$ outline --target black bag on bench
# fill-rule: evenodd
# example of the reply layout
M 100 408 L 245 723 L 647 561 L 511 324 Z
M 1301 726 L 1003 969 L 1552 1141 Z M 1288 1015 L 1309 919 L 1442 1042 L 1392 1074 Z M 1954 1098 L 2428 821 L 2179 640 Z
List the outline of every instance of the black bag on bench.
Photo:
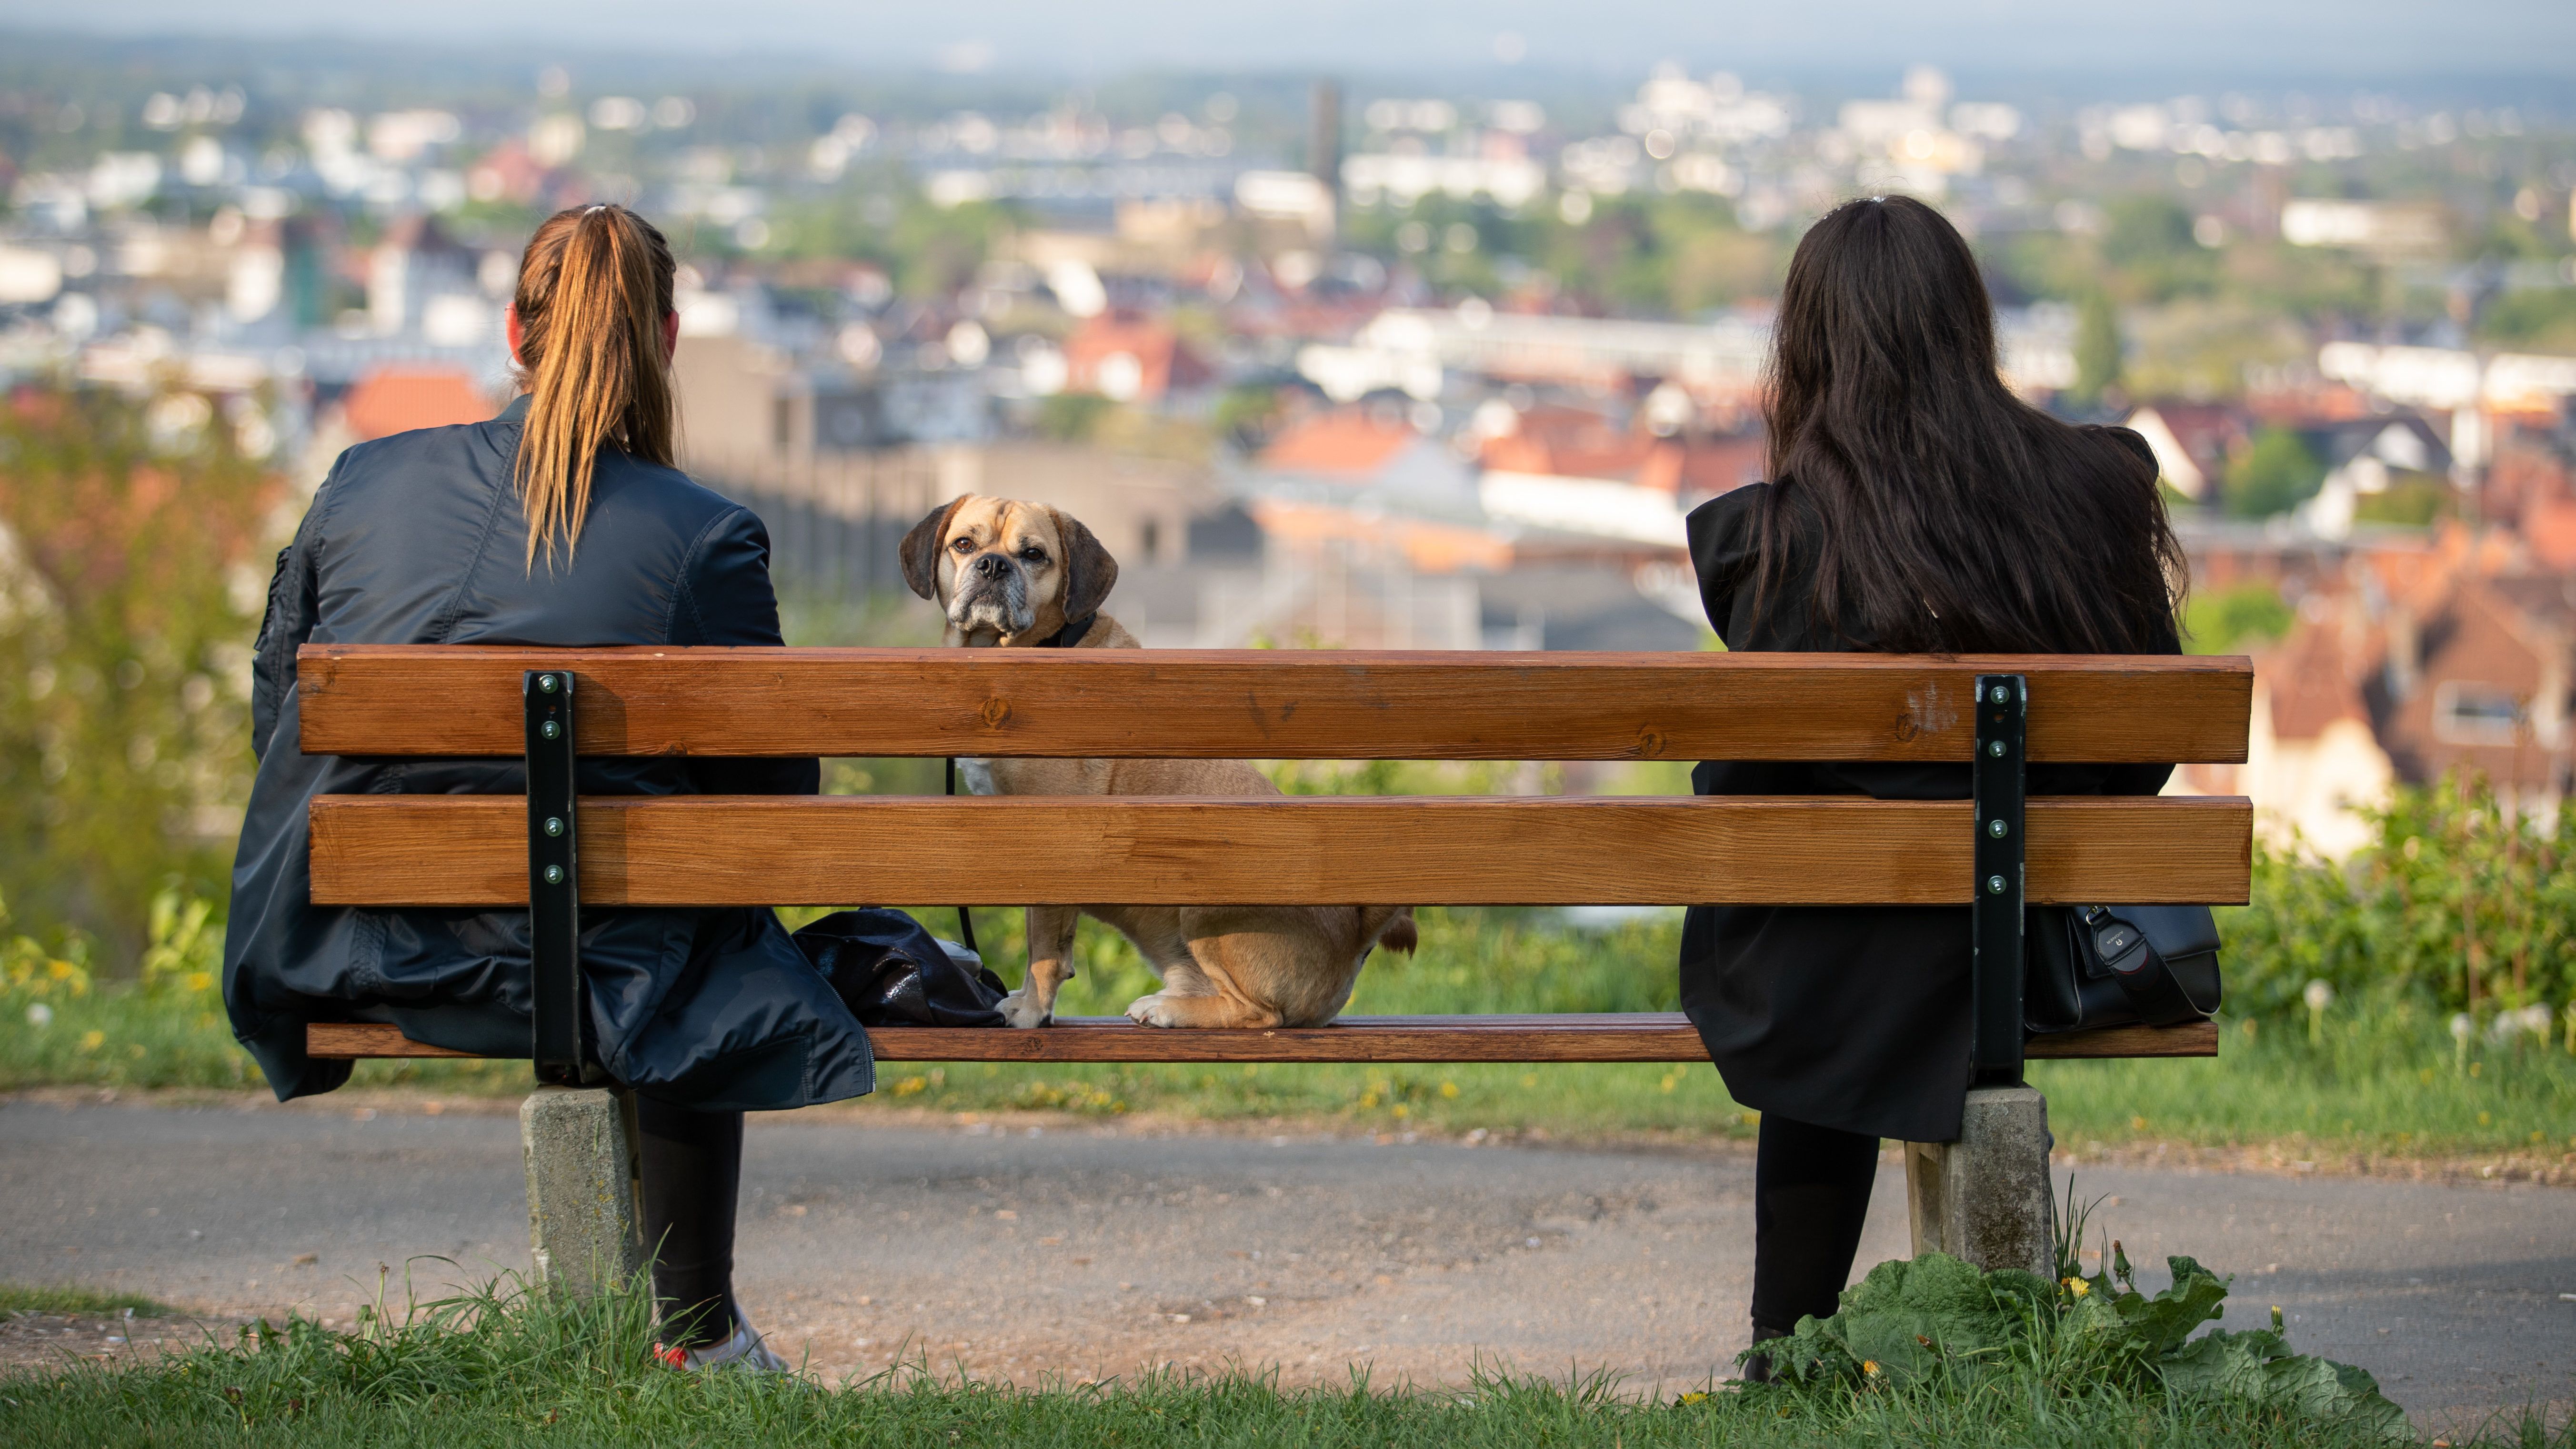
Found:
M 865 1026 L 1003 1027 L 998 1006 L 1008 988 L 972 951 L 954 950 L 901 911 L 879 908 L 837 911 L 793 933 L 796 942 Z
M 2212 912 L 2206 905 L 2041 907 L 2029 910 L 2024 1010 L 2026 1030 L 2033 1036 L 2124 1025 L 2172 1026 L 2209 1018 L 2220 1004 L 2219 938 Z

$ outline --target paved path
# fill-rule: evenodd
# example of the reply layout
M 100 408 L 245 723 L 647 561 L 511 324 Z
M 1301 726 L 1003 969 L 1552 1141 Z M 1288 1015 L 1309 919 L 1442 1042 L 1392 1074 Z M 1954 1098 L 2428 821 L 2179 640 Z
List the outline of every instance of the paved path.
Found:
M 1606 1367 L 1669 1390 L 1732 1371 L 1749 1292 L 1751 1160 L 1741 1152 L 1600 1151 L 1062 1124 L 888 1126 L 828 1111 L 757 1119 L 749 1137 L 739 1283 L 750 1312 L 788 1354 L 836 1374 L 884 1367 L 895 1354 L 1025 1382 L 1107 1376 L 1148 1365 L 1280 1364 L 1290 1381 L 1340 1377 L 1351 1361 L 1373 1362 L 1379 1380 L 1457 1380 L 1478 1360 L 1543 1373 Z M 481 1274 L 526 1262 L 516 1121 L 494 1104 L 436 1114 L 346 1108 L 66 1106 L 0 1103 L 0 1281 L 114 1286 L 217 1314 L 300 1308 L 345 1323 L 388 1262 L 430 1290 L 459 1276 L 434 1254 Z M 2422 1419 L 2575 1395 L 2576 1199 L 2563 1189 L 2086 1167 L 2083 1194 L 2113 1194 L 2097 1220 L 2143 1261 L 2182 1251 L 2238 1276 L 2230 1326 L 2251 1326 L 2280 1303 L 2297 1346 L 2361 1364 Z M 1904 1252 L 1900 1172 L 1884 1172 L 1861 1262 Z

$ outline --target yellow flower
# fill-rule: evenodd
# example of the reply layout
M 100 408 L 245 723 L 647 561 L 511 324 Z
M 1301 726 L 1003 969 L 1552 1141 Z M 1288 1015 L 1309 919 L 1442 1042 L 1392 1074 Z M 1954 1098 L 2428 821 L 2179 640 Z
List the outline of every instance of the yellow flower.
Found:
M 1681 1406 L 1690 1406 L 1704 1403 L 1710 1396 L 1705 1392 L 1693 1391 L 1681 1394 L 1677 1402 Z
M 86 1052 L 98 1050 L 104 1044 L 105 1036 L 104 1031 L 93 1029 L 84 1034 L 80 1042 L 80 1050 Z
M 1440 1096 L 1445 1099 L 1456 1099 L 1459 1095 L 1459 1089 L 1453 1081 L 1444 1080 L 1441 1084 L 1439 1090 Z
M 2073 1296 L 2080 1298 L 2088 1296 L 2091 1290 L 2088 1282 L 2080 1277 L 2071 1276 L 2064 1280 L 2064 1285 Z
M 1871 1377 L 1878 1377 L 1881 1373 L 1880 1365 L 1875 1361 L 1864 1360 L 1862 1366 L 1865 1375 Z

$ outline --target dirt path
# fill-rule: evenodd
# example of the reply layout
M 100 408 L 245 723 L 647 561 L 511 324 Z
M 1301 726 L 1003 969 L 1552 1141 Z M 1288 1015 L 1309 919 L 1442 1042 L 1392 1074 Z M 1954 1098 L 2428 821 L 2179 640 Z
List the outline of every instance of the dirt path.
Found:
M 1477 1363 L 1550 1374 L 1602 1367 L 1671 1390 L 1731 1372 L 1749 1298 L 1751 1161 L 1741 1150 L 1586 1150 L 1058 1122 L 880 1125 L 815 1113 L 756 1119 L 748 1147 L 738 1283 L 750 1313 L 784 1352 L 834 1376 L 880 1370 L 897 1357 L 1023 1382 L 1107 1377 L 1150 1366 L 1278 1365 L 1289 1381 L 1340 1380 L 1352 1363 L 1370 1364 L 1378 1380 L 1457 1381 Z M 220 1322 L 291 1307 L 343 1324 L 374 1294 L 380 1262 L 424 1291 L 526 1262 L 518 1145 L 507 1104 L 444 1112 L 19 1103 L 0 1104 L 0 1280 L 145 1292 Z M 2183 1251 L 2238 1276 L 2231 1324 L 2252 1324 L 2278 1302 L 2300 1347 L 2362 1364 L 2422 1418 L 2575 1395 L 2576 1197 L 2528 1184 L 2455 1185 L 2112 1165 L 2078 1167 L 2082 1195 L 2109 1195 L 2097 1221 L 2144 1261 Z M 1861 1261 L 1904 1253 L 1900 1174 L 1884 1174 Z M 0 1328 L 0 1354 L 19 1359 L 97 1345 L 98 1329 L 38 1335 Z

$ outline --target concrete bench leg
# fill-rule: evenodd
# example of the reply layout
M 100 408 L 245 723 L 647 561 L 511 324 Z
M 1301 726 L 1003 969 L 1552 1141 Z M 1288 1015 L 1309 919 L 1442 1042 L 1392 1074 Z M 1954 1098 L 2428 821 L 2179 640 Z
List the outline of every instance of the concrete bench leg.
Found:
M 635 1120 L 631 1095 L 602 1088 L 540 1087 L 524 1102 L 520 1113 L 535 1277 L 539 1281 L 585 1297 L 625 1281 L 642 1267 L 643 1257 L 635 1191 Z
M 1968 1092 L 1961 1136 L 1955 1143 L 1905 1143 L 1913 1254 L 1940 1251 L 1990 1271 L 2017 1267 L 2049 1278 L 2055 1268 L 2045 1099 L 2035 1088 L 1979 1088 Z

